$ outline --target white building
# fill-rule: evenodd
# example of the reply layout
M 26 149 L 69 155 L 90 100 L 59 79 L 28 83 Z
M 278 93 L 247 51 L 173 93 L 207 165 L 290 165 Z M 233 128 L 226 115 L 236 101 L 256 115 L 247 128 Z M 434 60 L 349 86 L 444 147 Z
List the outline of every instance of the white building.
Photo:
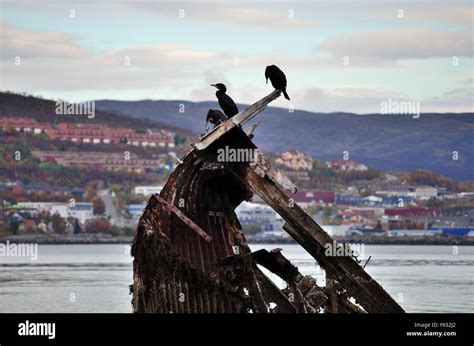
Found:
M 128 208 L 128 211 L 132 219 L 135 223 L 138 222 L 138 221 L 142 214 L 147 204 L 145 203 L 141 203 L 143 204 L 130 204 Z
M 379 197 L 372 195 L 369 196 L 362 199 L 364 200 L 364 201 L 367 205 L 372 206 L 380 205 L 382 203 L 383 199 Z
M 39 210 L 46 210 L 50 207 L 48 205 L 52 204 L 53 203 L 45 202 L 22 202 L 18 203 L 19 206 L 27 208 L 33 208 Z
M 426 199 L 437 198 L 438 194 L 438 189 L 434 187 L 427 186 L 423 186 L 421 187 L 417 187 L 415 190 L 415 192 L 416 198 L 421 199 Z
M 346 235 L 349 228 L 349 226 L 347 225 L 321 225 L 321 226 L 325 232 L 326 232 L 331 236 L 344 236 Z
M 60 217 L 65 219 L 69 217 L 77 218 L 79 222 L 83 223 L 88 220 L 93 218 L 93 204 L 85 202 L 77 202 L 71 205 L 72 204 L 61 202 L 23 202 L 18 205 L 29 208 L 33 208 L 39 211 L 46 211 L 50 213 L 50 215 L 58 214 Z
M 256 203 L 248 202 L 243 201 L 235 210 L 235 211 L 240 223 L 243 225 L 252 225 L 259 226 L 262 232 L 269 231 L 281 231 L 284 223 L 282 218 L 270 207 L 268 205 Z
M 67 218 L 68 214 L 68 205 L 67 203 L 57 202 L 22 202 L 18 204 L 23 207 L 36 209 L 38 211 L 44 211 L 48 212 L 52 215 L 56 214 L 56 213 L 63 218 Z
M 160 193 L 163 187 L 164 186 L 136 186 L 134 189 L 134 190 L 135 195 L 150 196 L 148 195 L 158 194 Z
M 47 209 L 50 213 L 52 215 L 56 214 L 56 213 L 63 218 L 67 218 L 68 216 L 68 204 L 66 203 L 51 203 L 48 207 L 48 209 Z
M 68 217 L 70 217 L 77 218 L 80 223 L 85 223 L 87 219 L 88 220 L 89 220 L 93 218 L 93 203 L 81 202 L 76 203 L 72 206 L 68 204 Z

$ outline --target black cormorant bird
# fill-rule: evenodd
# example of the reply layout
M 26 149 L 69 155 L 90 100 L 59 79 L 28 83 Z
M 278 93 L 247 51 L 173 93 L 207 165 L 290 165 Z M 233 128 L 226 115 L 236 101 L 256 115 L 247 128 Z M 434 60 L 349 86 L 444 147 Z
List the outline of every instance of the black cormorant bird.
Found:
M 290 99 L 286 91 L 287 84 L 287 80 L 285 75 L 284 72 L 275 65 L 271 65 L 266 67 L 265 74 L 266 81 L 268 84 L 268 80 L 269 78 L 274 88 L 283 92 L 284 96 L 287 100 L 291 100 Z
M 211 86 L 213 86 L 217 88 L 216 96 L 218 100 L 219 104 L 226 115 L 230 118 L 234 116 L 238 113 L 238 109 L 234 101 L 226 94 L 226 90 L 227 90 L 225 85 L 221 83 L 217 83 L 219 84 L 211 84 Z
M 207 124 L 210 123 L 216 126 L 227 120 L 228 118 L 225 114 L 218 110 L 216 110 L 210 109 L 207 114 L 206 121 L 206 126 L 207 128 Z

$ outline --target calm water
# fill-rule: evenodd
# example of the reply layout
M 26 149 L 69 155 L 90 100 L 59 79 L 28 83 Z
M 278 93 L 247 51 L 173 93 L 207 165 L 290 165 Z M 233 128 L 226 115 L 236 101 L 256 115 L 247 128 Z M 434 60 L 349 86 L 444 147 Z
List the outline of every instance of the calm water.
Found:
M 0 257 L 0 312 L 131 312 L 129 289 L 132 279 L 132 259 L 129 254 L 129 246 L 123 245 L 38 245 L 38 259 L 34 261 L 24 257 Z M 365 258 L 373 256 L 365 269 L 409 312 L 474 312 L 474 246 L 459 246 L 457 254 L 453 254 L 453 246 L 379 246 L 365 245 L 362 252 Z M 320 284 L 324 284 L 323 273 L 308 254 L 298 245 L 252 245 L 252 251 L 263 247 L 270 249 L 278 247 L 283 249 L 282 253 L 298 267 L 302 273 L 315 276 Z M 282 284 L 281 279 L 273 277 L 278 285 Z

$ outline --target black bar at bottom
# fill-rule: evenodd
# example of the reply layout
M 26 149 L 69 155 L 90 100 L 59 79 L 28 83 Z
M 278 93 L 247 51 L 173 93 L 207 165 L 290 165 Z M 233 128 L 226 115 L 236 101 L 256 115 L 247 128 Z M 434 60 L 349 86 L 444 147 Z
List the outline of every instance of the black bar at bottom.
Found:
M 49 344 L 53 345 L 74 344 L 190 344 L 222 345 L 227 344 L 292 345 L 307 344 L 388 345 L 410 344 L 425 345 L 473 345 L 474 337 L 474 319 L 472 314 L 426 314 L 318 315 L 196 315 L 192 314 L 186 315 L 173 314 L 167 315 L 137 314 L 0 314 L 0 345 L 23 344 Z M 32 336 L 19 335 L 20 326 L 25 333 L 27 320 L 31 329 L 32 323 L 55 323 L 55 336 L 50 339 L 48 335 Z M 38 326 L 34 325 L 32 332 L 36 329 L 46 331 L 46 325 Z

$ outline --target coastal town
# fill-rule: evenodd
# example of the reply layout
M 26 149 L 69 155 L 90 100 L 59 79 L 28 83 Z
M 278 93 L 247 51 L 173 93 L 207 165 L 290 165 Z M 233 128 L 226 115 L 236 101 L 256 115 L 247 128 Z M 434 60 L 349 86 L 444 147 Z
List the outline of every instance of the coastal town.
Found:
M 60 122 L 53 124 L 39 122 L 33 118 L 0 116 L 3 149 L 1 165 L 5 172 L 1 181 L 2 201 L 0 208 L 0 234 L 4 237 L 32 235 L 46 237 L 58 234 L 62 239 L 98 235 L 108 238 L 133 236 L 137 222 L 151 195 L 159 193 L 170 172 L 174 169 L 187 146 L 177 142 L 175 132 L 158 128 L 148 128 L 138 131 L 130 128 L 98 124 Z M 422 170 L 405 173 L 389 173 L 381 172 L 349 159 L 342 153 L 341 157 L 327 161 L 319 160 L 296 150 L 291 149 L 278 153 L 266 153 L 273 165 L 298 186 L 298 192 L 289 193 L 290 200 L 304 208 L 334 238 L 378 239 L 439 239 L 456 237 L 462 241 L 474 240 L 474 193 L 471 185 L 462 183 Z M 283 229 L 283 219 L 258 197 L 243 203 L 235 210 L 247 239 L 253 242 L 289 242 L 293 240 Z M 32 144 L 21 150 L 14 150 L 17 138 L 27 138 Z M 58 179 L 35 178 L 32 166 Z M 87 180 L 87 174 L 93 171 L 97 177 Z M 70 175 L 77 179 L 63 179 Z M 133 175 L 133 179 L 122 178 Z

